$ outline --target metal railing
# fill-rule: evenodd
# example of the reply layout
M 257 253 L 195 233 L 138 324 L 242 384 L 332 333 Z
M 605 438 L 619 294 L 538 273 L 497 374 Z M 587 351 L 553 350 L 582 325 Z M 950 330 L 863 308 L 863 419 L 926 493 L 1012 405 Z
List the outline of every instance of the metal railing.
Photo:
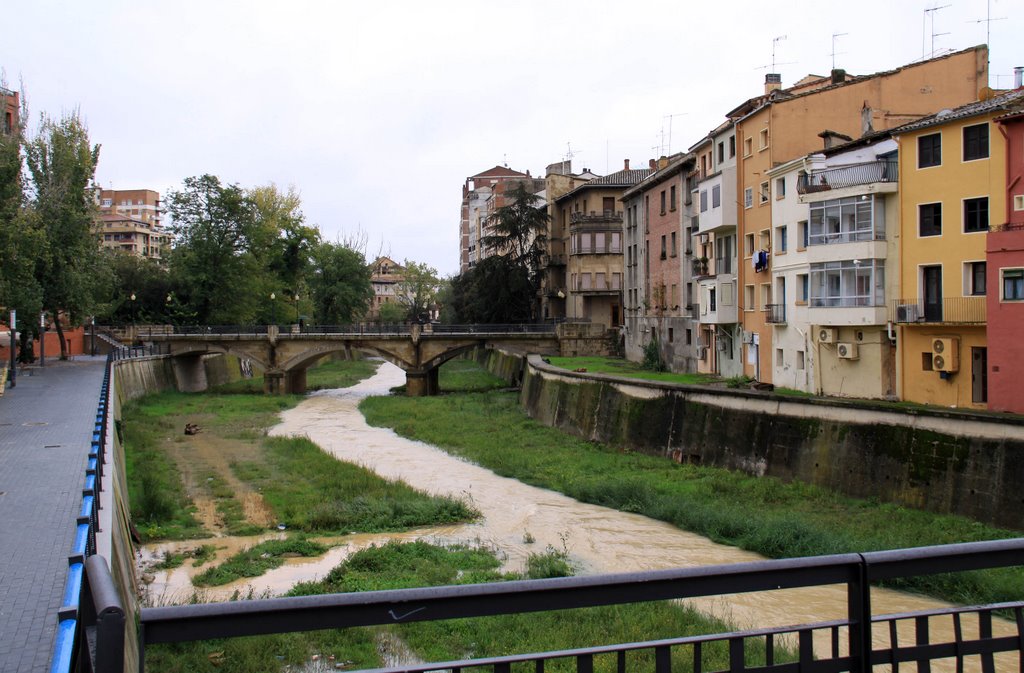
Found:
M 959 324 L 985 324 L 987 315 L 986 296 L 942 298 L 936 300 L 921 298 L 898 299 L 892 302 L 890 314 L 890 318 L 893 322 L 901 324 L 919 324 L 936 323 Z
M 882 182 L 898 182 L 898 160 L 889 160 L 868 162 L 843 166 L 802 175 L 798 176 L 797 191 L 800 194 L 812 193 L 853 186 Z
M 316 336 L 333 336 L 346 337 L 410 335 L 416 326 L 420 329 L 421 335 L 440 334 L 450 335 L 469 334 L 475 335 L 492 334 L 554 333 L 554 326 L 550 323 L 481 324 L 468 324 L 458 325 L 434 323 L 411 324 L 407 323 L 384 324 L 378 323 L 361 323 L 344 325 L 318 325 L 294 324 L 277 326 L 277 338 Z M 137 331 L 137 338 L 141 340 L 164 339 L 183 336 L 234 337 L 262 337 L 271 332 L 268 325 L 169 326 L 160 325 L 152 328 L 140 327 Z M 163 353 L 158 345 L 119 348 L 115 359 Z
M 513 663 L 530 662 L 539 673 L 560 660 L 573 660 L 577 671 L 592 672 L 595 657 L 614 656 L 624 672 L 627 652 L 642 650 L 653 652 L 656 673 L 670 673 L 674 657 L 688 656 L 697 672 L 704 671 L 701 653 L 711 643 L 727 643 L 730 671 L 869 671 L 873 665 L 925 664 L 934 659 L 956 657 L 960 671 L 966 657 L 980 657 L 983 671 L 993 671 L 995 652 L 1024 652 L 1024 602 L 886 615 L 872 615 L 869 588 L 871 582 L 938 573 L 1024 565 L 1024 538 L 858 554 L 848 554 L 614 575 L 283 598 L 142 609 L 139 621 L 140 670 L 144 670 L 145 649 L 148 645 L 241 636 L 524 613 L 839 584 L 847 586 L 847 611 L 844 619 L 783 627 L 488 658 L 406 665 L 386 670 L 414 673 L 442 670 L 488 669 L 496 673 L 508 673 Z M 995 610 L 1011 613 L 1017 622 L 1016 635 L 993 637 L 992 617 Z M 928 626 L 933 619 L 954 621 L 953 640 L 933 642 Z M 775 649 L 785 635 L 797 642 L 797 662 L 783 663 L 775 659 Z M 891 638 L 888 646 L 873 650 L 871 631 L 872 624 L 884 624 Z M 748 642 L 763 643 L 764 664 L 747 665 L 745 658 Z M 909 622 L 915 625 L 915 644 L 898 643 L 899 624 Z M 977 637 L 966 636 L 961 626 L 965 614 L 980 625 Z M 828 655 L 813 651 L 814 634 L 822 634 L 831 645 Z
M 622 211 L 606 210 L 602 211 L 591 211 L 587 212 L 581 211 L 577 211 L 570 213 L 570 223 L 575 224 L 593 222 L 622 221 L 623 215 Z
M 68 562 L 68 569 L 62 601 L 57 615 L 58 625 L 51 665 L 52 673 L 63 673 L 73 670 L 120 670 L 93 666 L 87 669 L 75 663 L 74 659 L 97 654 L 83 645 L 83 630 L 86 625 L 94 629 L 97 622 L 97 609 L 107 616 L 110 603 L 115 602 L 120 605 L 116 591 L 90 584 L 88 576 L 96 577 L 104 571 L 110 576 L 105 559 L 96 556 L 96 536 L 99 526 L 100 494 L 103 489 L 107 441 L 110 417 L 112 364 L 115 359 L 112 354 L 107 360 L 91 437 L 81 504 L 76 522 L 75 536 Z M 124 622 L 121 610 L 121 646 L 123 650 Z
M 786 304 L 768 304 L 765 306 L 766 314 L 765 319 L 766 323 L 775 324 L 782 324 L 786 323 Z

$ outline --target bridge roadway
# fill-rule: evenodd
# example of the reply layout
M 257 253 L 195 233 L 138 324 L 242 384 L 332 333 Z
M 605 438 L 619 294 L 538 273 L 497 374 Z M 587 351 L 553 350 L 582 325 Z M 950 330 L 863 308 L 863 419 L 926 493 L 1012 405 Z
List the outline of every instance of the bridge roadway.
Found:
M 166 352 L 174 358 L 178 375 L 185 383 L 182 388 L 198 390 L 204 388 L 202 356 L 212 353 L 226 353 L 250 360 L 264 370 L 264 391 L 277 394 L 302 393 L 306 391 L 306 370 L 322 357 L 333 352 L 357 350 L 373 352 L 406 371 L 407 396 L 422 396 L 438 394 L 438 366 L 462 353 L 475 348 L 501 348 L 550 355 L 560 354 L 559 337 L 554 324 L 492 325 L 413 325 L 409 326 L 298 326 L 282 329 L 277 326 L 171 327 L 141 329 L 135 337 L 145 343 L 166 344 Z

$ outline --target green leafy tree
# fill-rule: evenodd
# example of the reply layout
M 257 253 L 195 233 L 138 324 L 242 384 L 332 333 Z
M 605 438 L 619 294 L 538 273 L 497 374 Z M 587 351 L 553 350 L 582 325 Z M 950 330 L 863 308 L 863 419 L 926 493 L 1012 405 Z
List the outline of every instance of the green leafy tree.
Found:
M 175 244 L 170 257 L 170 267 L 177 289 L 178 300 L 190 308 L 199 324 L 229 324 L 250 322 L 265 303 L 260 261 L 254 249 L 261 238 L 257 223 L 256 210 L 239 185 L 222 185 L 218 177 L 207 175 L 185 178 L 182 191 L 171 191 L 168 196 L 168 210 L 174 222 L 170 228 L 175 237 Z
M 249 189 L 246 194 L 254 209 L 256 224 L 253 249 L 263 269 L 261 276 L 265 281 L 261 294 L 268 297 L 270 293 L 278 294 L 291 292 L 293 296 L 305 289 L 305 278 L 310 269 L 312 253 L 320 241 L 320 233 L 315 227 L 307 226 L 301 208 L 301 197 L 293 187 L 283 192 L 273 184 Z
M 379 322 L 386 324 L 395 324 L 405 322 L 408 318 L 408 309 L 404 306 L 396 302 L 383 302 L 379 309 Z
M 36 259 L 36 278 L 42 288 L 42 307 L 55 318 L 63 314 L 72 322 L 92 310 L 101 289 L 100 284 L 105 277 L 100 266 L 100 255 L 93 227 L 95 212 L 91 186 L 99 156 L 99 145 L 90 145 L 87 129 L 75 111 L 56 120 L 42 115 L 38 134 L 25 144 L 26 161 L 32 180 L 32 210 L 46 241 L 45 252 Z M 67 345 L 60 318 L 55 320 L 63 359 L 67 357 Z
M 185 323 L 180 314 L 182 308 L 176 300 L 176 295 L 170 274 L 157 261 L 116 250 L 103 250 L 105 260 L 103 266 L 110 271 L 111 280 L 104 300 L 96 314 L 114 323 L 127 323 L 133 320 L 142 323 Z M 134 293 L 136 300 L 130 300 Z
M 324 324 L 346 324 L 360 319 L 365 313 L 373 297 L 371 271 L 362 252 L 340 243 L 322 242 L 312 250 L 312 271 L 307 279 L 316 320 Z
M 450 301 L 444 309 L 447 321 L 463 323 L 516 323 L 528 321 L 532 318 L 534 306 L 531 281 L 527 270 L 503 256 L 494 256 L 485 259 L 468 271 L 451 280 Z
M 409 320 L 429 319 L 430 312 L 435 302 L 437 292 L 441 282 L 436 269 L 424 263 L 419 263 L 405 260 L 400 274 L 402 279 L 396 283 L 395 288 L 396 299 L 406 310 Z

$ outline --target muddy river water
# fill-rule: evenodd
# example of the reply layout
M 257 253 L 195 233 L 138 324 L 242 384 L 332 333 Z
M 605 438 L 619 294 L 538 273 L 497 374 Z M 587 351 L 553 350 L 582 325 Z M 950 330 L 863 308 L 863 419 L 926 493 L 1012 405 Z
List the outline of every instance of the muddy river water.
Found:
M 363 465 L 384 477 L 401 479 L 419 490 L 465 498 L 484 515 L 474 524 L 424 529 L 402 534 L 353 535 L 331 540 L 339 545 L 319 560 L 291 559 L 285 565 L 257 579 L 204 591 L 209 598 L 227 598 L 236 592 L 262 594 L 283 592 L 297 581 L 320 578 L 349 554 L 361 548 L 390 539 L 427 539 L 442 542 L 483 543 L 497 550 L 508 569 L 522 569 L 528 555 L 550 546 L 567 551 L 579 574 L 626 572 L 754 561 L 763 557 L 718 543 L 652 519 L 579 502 L 565 496 L 518 482 L 452 456 L 430 445 L 401 438 L 390 430 L 368 427 L 356 406 L 365 396 L 382 394 L 404 382 L 404 372 L 385 362 L 376 375 L 349 389 L 316 392 L 285 414 L 270 434 L 306 436 L 339 459 Z M 696 607 L 732 621 L 738 627 L 779 626 L 845 618 L 846 588 L 839 585 L 694 600 Z M 188 578 L 199 571 L 187 566 L 156 574 L 149 590 L 155 603 L 174 602 L 193 592 Z M 939 608 L 945 603 L 888 589 L 872 589 L 872 607 L 876 614 Z M 269 535 L 258 538 L 217 538 L 218 560 Z M 167 550 L 197 545 L 193 542 L 152 545 L 143 551 L 144 558 L 153 558 Z M 965 635 L 976 635 L 976 622 L 965 618 Z M 875 632 L 876 646 L 887 645 L 888 633 Z M 933 625 L 933 637 L 945 637 L 941 623 Z M 1010 633 L 1008 624 L 996 623 L 997 632 Z M 815 643 L 825 653 L 829 643 Z

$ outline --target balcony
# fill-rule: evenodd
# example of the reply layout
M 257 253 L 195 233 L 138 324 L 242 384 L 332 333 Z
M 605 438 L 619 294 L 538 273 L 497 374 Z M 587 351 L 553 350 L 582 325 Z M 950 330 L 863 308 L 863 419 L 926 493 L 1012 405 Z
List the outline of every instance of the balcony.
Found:
M 986 296 L 973 296 L 971 297 L 958 297 L 935 300 L 919 298 L 899 299 L 892 302 L 890 319 L 897 324 L 986 324 Z
M 585 283 L 578 281 L 574 292 L 580 295 L 589 296 L 616 295 L 621 292 L 621 282 L 601 282 Z
M 550 254 L 546 255 L 546 261 L 544 265 L 549 267 L 558 266 L 566 266 L 566 256 L 560 252 L 556 254 Z
M 621 224 L 623 219 L 623 215 L 621 211 L 607 210 L 602 211 L 592 211 L 588 212 L 578 211 L 570 213 L 570 225 L 576 225 L 599 224 Z
M 893 160 L 878 161 L 855 164 L 810 173 L 798 177 L 797 192 L 802 195 L 861 185 L 876 183 L 894 183 L 898 181 L 898 160 Z
M 771 324 L 786 324 L 786 304 L 768 304 L 765 306 L 766 312 L 765 322 Z
M 692 276 L 696 279 L 712 276 L 709 269 L 708 258 L 694 258 L 692 261 Z

